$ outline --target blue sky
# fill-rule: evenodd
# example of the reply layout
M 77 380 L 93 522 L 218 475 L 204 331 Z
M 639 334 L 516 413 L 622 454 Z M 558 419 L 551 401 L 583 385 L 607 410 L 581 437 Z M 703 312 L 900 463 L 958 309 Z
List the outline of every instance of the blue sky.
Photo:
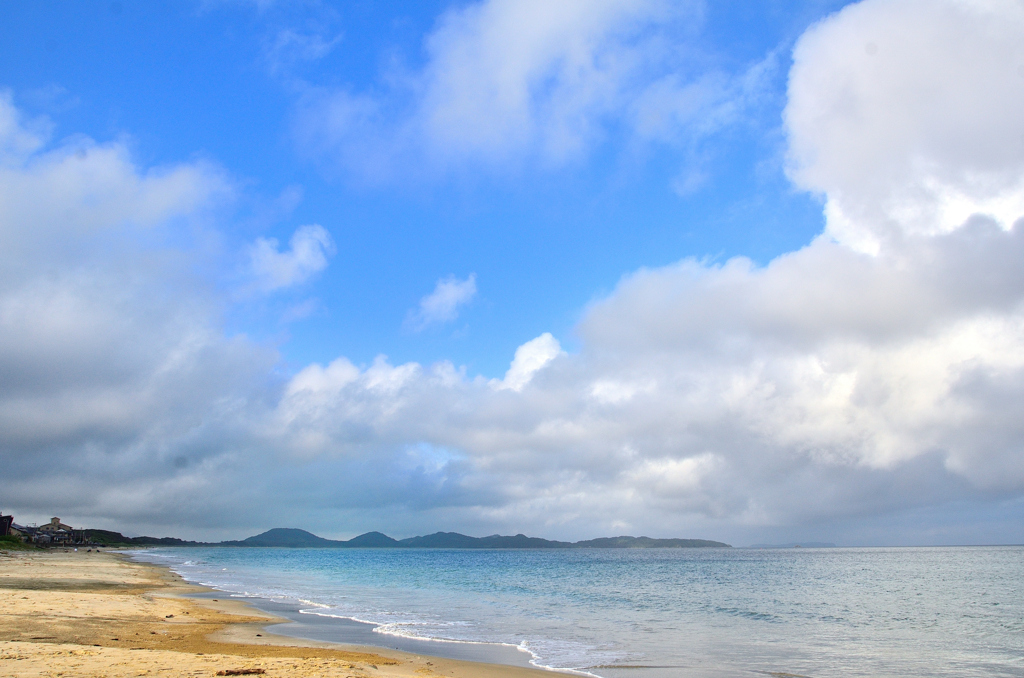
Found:
M 708 537 L 741 543 L 814 539 L 850 543 L 965 543 L 1021 541 L 1024 459 L 1016 414 L 1024 386 L 1019 218 L 1024 214 L 1024 136 L 1017 111 L 1024 100 L 1024 31 L 1019 4 L 905 0 L 704 3 L 697 0 L 349 3 L 186 0 L 171 3 L 83 2 L 6 3 L 0 28 L 0 235 L 6 242 L 0 300 L 6 395 L 0 399 L 0 450 L 9 466 L 1 509 L 42 521 L 55 511 L 75 523 L 202 538 L 237 537 L 284 522 L 337 537 L 377 528 L 399 536 L 441 529 L 585 538 L 621 532 Z M 270 508 L 278 519 L 254 518 L 253 507 Z
M 381 352 L 400 362 L 448 359 L 489 377 L 502 375 L 517 345 L 548 330 L 572 342 L 572 329 L 589 300 L 609 292 L 621 276 L 644 266 L 662 266 L 688 256 L 722 260 L 741 254 L 761 263 L 809 242 L 823 227 L 819 200 L 790 186 L 783 173 L 784 142 L 781 119 L 789 50 L 802 28 L 831 9 L 828 3 L 728 3 L 689 10 L 666 33 L 674 49 L 727 79 L 770 57 L 772 62 L 757 85 L 759 91 L 726 125 L 704 138 L 636 147 L 613 119 L 603 123 L 597 139 L 577 156 L 563 162 L 464 168 L 422 176 L 394 175 L 368 184 L 357 168 L 346 173 L 296 147 L 296 99 L 309 87 L 337 87 L 362 92 L 386 90 L 389 71 L 423 69 L 425 40 L 445 11 L 459 11 L 459 3 L 172 3 L 147 5 L 91 3 L 10 6 L 3 29 L 3 81 L 24 113 L 49 116 L 56 139 L 81 133 L 97 140 L 124 139 L 138 162 L 155 166 L 201 158 L 223 167 L 240 191 L 222 233 L 229 248 L 263 235 L 285 243 L 298 225 L 318 222 L 339 245 L 330 266 L 301 289 L 237 306 L 229 315 L 230 328 L 276 343 L 292 367 L 345 355 L 366 364 Z M 478 295 L 456 321 L 415 334 L 402 326 L 406 313 L 444 277 L 477 275 Z M 280 323 L 289 307 L 312 301 L 317 309 L 298 322 Z M 322 45 L 314 59 L 282 35 Z M 699 176 L 695 187 L 678 191 L 672 185 L 689 173 Z

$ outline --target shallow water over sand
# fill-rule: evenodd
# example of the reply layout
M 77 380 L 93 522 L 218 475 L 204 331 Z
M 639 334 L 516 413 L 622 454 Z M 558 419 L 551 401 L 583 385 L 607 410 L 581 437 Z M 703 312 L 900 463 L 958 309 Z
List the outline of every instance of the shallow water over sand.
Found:
M 140 558 L 169 565 L 187 579 L 233 593 L 297 604 L 304 614 L 369 621 L 384 647 L 395 637 L 499 643 L 523 648 L 539 666 L 582 670 L 610 678 L 625 676 L 749 676 L 756 672 L 816 676 L 1024 676 L 1024 547 L 938 547 L 934 548 L 817 549 L 482 550 L 388 549 L 161 548 L 139 553 Z M 345 641 L 339 624 L 336 639 Z

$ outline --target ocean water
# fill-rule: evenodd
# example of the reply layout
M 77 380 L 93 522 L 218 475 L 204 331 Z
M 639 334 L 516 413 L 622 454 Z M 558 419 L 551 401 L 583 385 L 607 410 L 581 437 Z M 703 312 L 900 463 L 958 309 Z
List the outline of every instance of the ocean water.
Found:
M 394 637 L 516 645 L 537 666 L 578 671 L 608 678 L 717 677 L 765 675 L 907 677 L 1024 676 L 1024 547 L 938 547 L 934 548 L 551 550 L 184 548 L 158 548 L 138 552 L 135 557 L 167 565 L 187 579 L 236 595 L 296 603 L 305 615 L 370 622 L 383 647 Z

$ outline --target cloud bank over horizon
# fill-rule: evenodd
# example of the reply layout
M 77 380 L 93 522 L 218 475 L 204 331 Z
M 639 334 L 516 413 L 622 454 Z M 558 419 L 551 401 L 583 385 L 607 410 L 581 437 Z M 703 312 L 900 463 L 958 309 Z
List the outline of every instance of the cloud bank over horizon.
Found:
M 761 266 L 742 256 L 719 262 L 693 258 L 632 272 L 584 310 L 575 330 L 581 348 L 569 353 L 551 332 L 524 338 L 505 375 L 474 375 L 450 362 L 356 365 L 344 356 L 284 372 L 272 347 L 223 329 L 224 292 L 196 271 L 211 256 L 248 260 L 258 294 L 297 285 L 326 268 L 335 243 L 324 226 L 302 226 L 285 249 L 267 237 L 226 254 L 206 246 L 236 188 L 224 171 L 203 160 L 149 169 L 136 165 L 123 143 L 48 142 L 44 122 L 27 120 L 8 97 L 0 99 L 0 381 L 0 443 L 6 468 L 0 483 L 5 512 L 55 513 L 91 524 L 209 539 L 288 524 L 339 537 L 377 528 L 401 536 L 441 528 L 475 533 L 514 532 L 573 539 L 623 533 L 710 538 L 747 543 L 804 534 L 842 543 L 938 543 L 1024 539 L 1017 517 L 1024 503 L 1024 187 L 1024 7 L 1014 2 L 863 0 L 811 25 L 794 46 L 784 117 L 788 174 L 796 188 L 821 196 L 827 226 L 814 240 Z M 632 61 L 652 51 L 658 33 L 635 28 L 679 19 L 664 3 L 603 3 L 581 24 L 573 2 L 555 11 L 493 0 L 448 13 L 432 35 L 412 117 L 397 116 L 404 142 L 423 148 L 442 140 L 449 164 L 473 166 L 482 156 L 515 164 L 523 151 L 558 161 L 581 152 L 605 118 L 635 124 L 637 110 L 616 107 L 624 87 L 641 103 L 659 86 L 668 110 L 689 110 L 693 89 L 665 90 L 664 73 Z M 443 279 L 405 320 L 415 330 L 452 321 L 477 292 L 473 275 Z M 693 117 L 659 116 L 672 134 L 692 134 Z M 511 26 L 530 32 L 514 49 L 493 39 Z M 508 19 L 515 10 L 543 20 Z

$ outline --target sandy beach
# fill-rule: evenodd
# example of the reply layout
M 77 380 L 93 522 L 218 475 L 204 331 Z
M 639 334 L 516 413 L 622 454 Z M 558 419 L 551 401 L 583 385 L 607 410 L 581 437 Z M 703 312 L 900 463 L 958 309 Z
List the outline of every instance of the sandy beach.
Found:
M 273 624 L 284 622 L 238 601 L 187 598 L 182 595 L 202 591 L 163 567 L 133 562 L 116 552 L 56 551 L 0 551 L 0 675 L 24 678 L 40 676 L 197 676 L 240 675 L 398 678 L 434 676 L 500 678 L 535 678 L 553 675 L 546 671 L 421 656 L 377 648 L 340 645 L 301 640 L 272 634 Z

